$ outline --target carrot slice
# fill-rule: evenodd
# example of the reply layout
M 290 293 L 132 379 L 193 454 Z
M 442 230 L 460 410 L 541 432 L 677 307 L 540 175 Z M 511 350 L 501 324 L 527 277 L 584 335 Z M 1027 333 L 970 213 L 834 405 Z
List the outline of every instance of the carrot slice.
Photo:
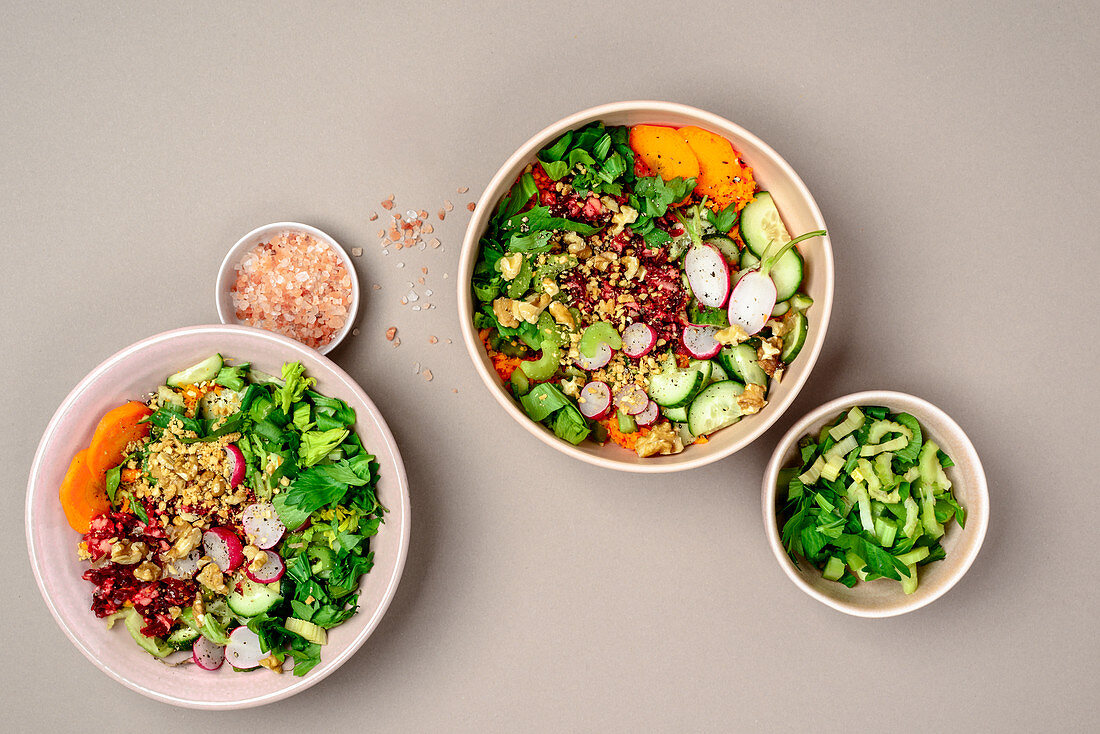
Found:
M 630 145 L 634 152 L 648 167 L 667 181 L 677 177 L 696 178 L 700 175 L 700 167 L 698 158 L 677 130 L 670 127 L 651 125 L 638 125 L 630 128 Z
M 139 440 L 148 435 L 150 428 L 149 424 L 139 422 L 153 412 L 149 407 L 138 401 L 131 401 L 110 411 L 103 416 L 96 428 L 89 448 L 88 465 L 91 472 L 101 477 L 111 468 L 117 465 L 124 459 L 126 447 L 133 441 Z
M 700 197 L 707 196 L 710 208 L 718 211 L 736 202 L 738 211 L 752 199 L 755 185 L 752 169 L 741 161 L 737 152 L 727 139 L 715 133 L 693 126 L 679 128 L 678 133 L 696 155 L 700 166 L 700 172 L 694 192 Z
M 68 521 L 71 527 L 82 534 L 87 533 L 92 519 L 110 509 L 102 478 L 92 473 L 87 462 L 89 450 L 85 449 L 75 455 L 59 488 L 59 498 Z

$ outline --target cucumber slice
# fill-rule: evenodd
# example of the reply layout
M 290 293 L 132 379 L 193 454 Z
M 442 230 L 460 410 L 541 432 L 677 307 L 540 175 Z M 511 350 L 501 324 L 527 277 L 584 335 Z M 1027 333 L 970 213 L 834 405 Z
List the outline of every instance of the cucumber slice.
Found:
M 228 607 L 235 613 L 243 617 L 253 617 L 268 611 L 282 601 L 282 596 L 267 585 L 258 583 L 245 579 L 241 584 L 241 591 L 234 590 L 227 598 Z
M 776 303 L 772 310 L 771 314 L 772 318 L 784 316 L 790 309 L 790 301 L 788 300 Z
M 791 238 L 780 216 L 773 199 L 769 192 L 760 192 L 742 209 L 740 221 L 740 233 L 748 248 L 760 258 L 770 245 L 776 249 L 789 242 Z
M 172 632 L 165 640 L 166 644 L 176 650 L 190 648 L 192 644 L 200 635 L 199 631 L 189 626 L 185 625 Z
M 621 411 L 616 411 L 617 417 L 618 427 L 621 433 L 630 434 L 637 431 L 637 424 L 635 419 L 630 415 Z
M 796 246 L 784 254 L 772 268 L 769 274 L 777 290 L 777 302 L 786 301 L 795 297 L 804 277 L 804 261 Z M 740 272 L 744 272 L 760 263 L 760 258 L 746 247 L 741 253 L 739 261 Z
M 200 416 L 206 419 L 213 419 L 227 417 L 238 411 L 241 403 L 242 394 L 227 388 L 223 388 L 219 390 L 206 393 L 199 401 L 199 410 Z
M 158 386 L 157 395 L 161 405 L 174 405 L 182 410 L 186 406 L 181 395 L 166 385 Z
M 784 319 L 788 324 L 788 331 L 783 337 L 783 345 L 780 356 L 783 362 L 789 364 L 798 356 L 806 340 L 808 329 L 808 319 L 802 311 L 794 311 Z
M 806 295 L 801 293 L 797 293 L 789 299 L 790 307 L 803 312 L 813 305 L 813 299 Z
M 661 411 L 663 415 L 671 421 L 678 423 L 687 423 L 687 419 L 688 411 L 687 407 L 679 407 L 675 408 L 665 408 Z
M 715 358 L 717 365 L 722 367 L 727 374 L 727 378 L 733 380 L 743 382 L 743 379 L 737 371 L 733 361 L 733 354 L 734 346 L 730 345 L 723 347 L 719 353 Z
M 712 362 L 710 378 L 709 379 L 709 383 L 711 383 L 729 380 L 730 378 L 726 370 L 717 362 Z
M 648 391 L 649 396 L 661 407 L 675 408 L 688 405 L 699 390 L 706 382 L 702 371 L 690 368 L 682 370 L 674 367 L 666 367 L 662 372 L 652 377 Z
M 163 658 L 173 652 L 173 648 L 159 638 L 146 636 L 141 630 L 144 625 L 144 621 L 141 615 L 134 609 L 129 607 L 124 622 L 125 626 L 133 639 L 141 648 L 158 658 Z
M 740 249 L 732 238 L 721 234 L 710 234 L 702 237 L 702 242 L 709 244 L 715 247 L 720 251 L 727 261 L 732 263 L 737 262 L 740 255 Z
M 194 384 L 212 380 L 217 376 L 223 365 L 223 360 L 220 354 L 215 354 L 200 362 L 176 373 L 167 378 L 166 383 L 169 387 L 179 387 L 185 385 Z
M 744 391 L 744 386 L 737 382 L 728 380 L 714 383 L 704 389 L 692 403 L 688 411 L 688 430 L 695 436 L 706 435 L 737 422 L 743 414 L 736 398 Z
M 742 343 L 722 350 L 729 349 L 729 361 L 728 370 L 732 378 L 748 384 L 756 384 L 767 386 L 768 376 L 758 364 L 756 350 L 753 346 L 747 343 Z
M 706 360 L 690 360 L 688 368 L 699 371 L 703 376 L 702 382 L 705 385 L 712 381 L 711 376 L 714 363 L 710 359 Z

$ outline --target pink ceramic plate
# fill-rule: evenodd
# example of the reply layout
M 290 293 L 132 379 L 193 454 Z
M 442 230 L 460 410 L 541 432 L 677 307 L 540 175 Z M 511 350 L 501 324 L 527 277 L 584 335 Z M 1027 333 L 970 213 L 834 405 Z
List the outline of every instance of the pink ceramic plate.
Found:
M 98 366 L 70 393 L 50 421 L 36 453 L 30 474 L 26 507 L 26 532 L 33 571 L 50 612 L 80 651 L 104 672 L 137 692 L 167 703 L 194 708 L 221 709 L 249 707 L 276 701 L 308 688 L 333 672 L 363 644 L 381 620 L 395 592 L 406 560 L 410 530 L 409 498 L 405 471 L 393 437 L 372 401 L 345 372 L 317 352 L 285 337 L 242 326 L 196 326 L 162 333 L 125 348 Z M 319 665 L 302 678 L 260 670 L 238 674 L 226 666 L 216 672 L 205 672 L 192 665 L 171 668 L 138 649 L 121 624 L 110 630 L 89 610 L 92 586 L 79 577 L 87 565 L 75 557 L 79 535 L 69 527 L 58 501 L 58 488 L 72 456 L 88 444 L 97 421 L 108 409 L 155 389 L 170 374 L 216 352 L 236 360 L 250 362 L 266 372 L 278 374 L 284 361 L 302 361 L 321 393 L 346 400 L 357 412 L 356 430 L 380 464 L 379 499 L 390 510 L 371 546 L 375 554 L 375 567 L 361 582 L 358 614 L 331 632 Z

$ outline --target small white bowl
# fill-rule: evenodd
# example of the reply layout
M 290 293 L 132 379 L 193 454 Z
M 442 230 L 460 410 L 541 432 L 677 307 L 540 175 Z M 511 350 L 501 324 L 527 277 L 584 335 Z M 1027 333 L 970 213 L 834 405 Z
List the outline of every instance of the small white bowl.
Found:
M 360 300 L 360 289 L 357 274 L 351 258 L 338 242 L 328 234 L 312 226 L 293 222 L 278 222 L 256 228 L 243 237 L 229 250 L 220 267 L 215 290 L 216 304 L 220 320 L 224 324 L 249 325 L 236 318 L 231 289 L 236 277 L 235 267 L 256 246 L 282 234 L 297 233 L 309 235 L 331 247 L 337 254 L 351 277 L 351 300 L 345 325 L 330 342 L 316 349 L 322 356 L 336 347 L 354 327 Z
M 904 614 L 929 604 L 947 592 L 970 568 L 984 540 L 989 520 L 989 501 L 986 477 L 977 453 L 962 428 L 942 410 L 923 399 L 901 392 L 872 390 L 840 397 L 817 408 L 798 421 L 780 440 L 765 470 L 762 488 L 762 511 L 768 542 L 783 571 L 800 589 L 828 606 L 851 615 L 865 617 L 886 617 Z M 808 434 L 816 434 L 824 424 L 855 405 L 885 406 L 892 412 L 909 412 L 919 421 L 924 436 L 933 440 L 954 460 L 955 466 L 946 470 L 955 496 L 966 511 L 966 527 L 961 529 L 955 521 L 949 524 L 941 541 L 947 558 L 919 567 L 919 587 L 913 594 L 905 595 L 898 582 L 889 579 L 861 582 L 850 589 L 839 583 L 825 580 L 813 565 L 803 560 L 796 568 L 781 542 L 777 513 L 777 480 L 779 471 L 795 458 L 799 439 Z

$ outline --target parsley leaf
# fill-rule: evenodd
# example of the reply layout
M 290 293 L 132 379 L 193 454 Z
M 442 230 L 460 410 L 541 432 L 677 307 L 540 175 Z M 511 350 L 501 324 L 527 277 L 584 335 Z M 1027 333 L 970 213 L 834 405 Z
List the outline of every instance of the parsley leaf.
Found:
M 302 512 L 311 513 L 325 506 L 338 501 L 347 493 L 350 487 L 366 484 L 368 480 L 361 477 L 350 468 L 346 459 L 332 464 L 311 467 L 300 473 L 284 495 L 286 505 L 298 507 Z

